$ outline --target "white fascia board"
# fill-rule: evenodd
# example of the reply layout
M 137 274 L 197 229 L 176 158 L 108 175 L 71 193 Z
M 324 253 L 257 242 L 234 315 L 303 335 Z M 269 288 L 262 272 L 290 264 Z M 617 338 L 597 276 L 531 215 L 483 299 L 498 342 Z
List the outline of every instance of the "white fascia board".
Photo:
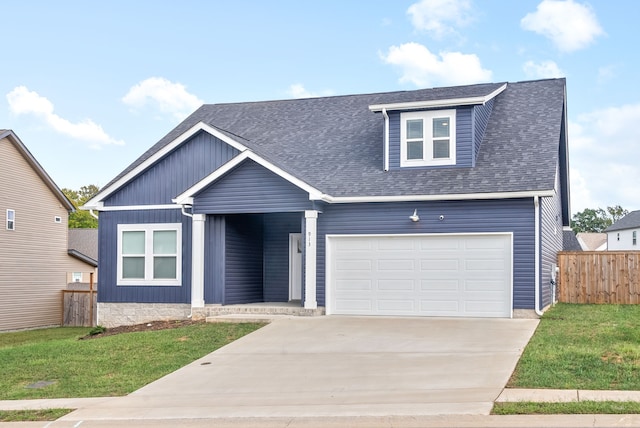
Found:
M 85 206 L 79 208 L 85 210 L 91 209 L 93 210 L 106 212 L 107 211 L 128 211 L 151 210 L 162 210 L 177 209 L 181 209 L 181 206 L 177 205 L 170 204 L 156 205 L 138 205 L 116 206 L 105 206 L 100 203 L 99 207 L 91 207 Z
M 172 141 L 124 176 L 107 188 L 103 189 L 85 204 L 86 208 L 97 209 L 97 204 L 104 199 L 145 170 L 197 133 L 197 132 L 204 131 L 228 144 L 241 152 L 247 150 L 247 147 L 231 138 L 209 125 L 203 122 L 199 122 Z
M 505 84 L 486 96 L 448 99 L 400 103 L 382 104 L 370 105 L 369 108 L 371 112 L 380 112 L 384 109 L 388 111 L 401 110 L 411 110 L 446 107 L 452 107 L 470 105 L 483 105 L 490 100 L 506 89 L 507 85 L 505 82 Z
M 303 190 L 309 193 L 309 200 L 320 200 L 324 195 L 318 190 L 271 163 L 250 150 L 247 149 L 232 159 L 172 200 L 175 203 L 181 205 L 193 203 L 193 197 L 199 192 L 204 189 L 236 167 L 245 160 L 249 159 L 255 162 L 289 182 Z
M 323 195 L 321 200 L 330 203 L 358 203 L 381 202 L 408 202 L 431 201 L 468 200 L 479 199 L 483 200 L 492 199 L 508 199 L 537 197 L 545 197 L 554 196 L 554 189 L 541 191 L 507 192 L 483 193 L 459 194 L 435 195 L 410 195 L 388 196 L 366 196 L 344 197 L 333 197 L 329 195 Z

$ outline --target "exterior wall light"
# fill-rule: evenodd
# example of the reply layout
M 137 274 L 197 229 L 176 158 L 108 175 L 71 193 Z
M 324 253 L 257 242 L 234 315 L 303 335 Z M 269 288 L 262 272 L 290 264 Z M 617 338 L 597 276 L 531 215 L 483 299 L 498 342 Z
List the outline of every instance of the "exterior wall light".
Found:
M 416 222 L 418 222 L 420 219 L 417 212 L 417 209 L 415 209 L 413 215 L 412 215 L 409 217 L 411 221 Z

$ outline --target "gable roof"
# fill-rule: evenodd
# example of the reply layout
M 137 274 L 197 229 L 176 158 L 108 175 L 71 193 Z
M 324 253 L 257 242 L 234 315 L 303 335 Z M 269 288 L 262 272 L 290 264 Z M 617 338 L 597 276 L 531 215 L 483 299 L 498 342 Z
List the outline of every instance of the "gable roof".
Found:
M 40 178 L 62 204 L 69 212 L 75 211 L 73 203 L 68 199 L 43 168 L 15 133 L 11 130 L 6 130 L 0 129 L 0 141 L 6 138 L 10 142 L 14 145 L 19 152 Z
M 563 251 L 584 251 L 578 240 L 573 230 L 569 229 L 567 230 L 563 230 Z
M 607 246 L 607 233 L 581 232 L 576 235 L 576 237 L 580 246 L 585 251 L 597 251 L 606 250 Z
M 629 212 L 629 213 L 617 221 L 606 229 L 605 228 L 605 232 L 609 232 L 628 229 L 640 228 L 640 210 Z
M 324 194 L 331 200 L 366 197 L 415 198 L 424 196 L 436 199 L 466 195 L 505 193 L 552 195 L 556 181 L 556 169 L 564 117 L 565 79 L 549 79 L 505 84 L 497 83 L 370 94 L 241 103 L 203 105 L 133 163 L 104 188 L 109 193 L 123 184 L 122 179 L 147 166 L 152 159 L 200 123 L 215 129 L 219 133 L 245 147 L 259 158 Z M 403 103 L 488 97 L 495 93 L 493 109 L 474 168 L 408 168 L 383 171 L 384 120 L 381 115 L 370 110 L 370 106 Z M 104 199 L 106 193 L 101 192 L 93 202 Z

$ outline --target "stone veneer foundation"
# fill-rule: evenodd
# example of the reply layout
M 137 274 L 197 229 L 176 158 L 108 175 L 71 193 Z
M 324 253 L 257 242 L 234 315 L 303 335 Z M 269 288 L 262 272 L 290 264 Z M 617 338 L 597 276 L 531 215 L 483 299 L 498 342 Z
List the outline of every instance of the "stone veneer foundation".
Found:
M 99 302 L 97 305 L 97 324 L 107 328 L 125 325 L 131 325 L 151 322 L 153 321 L 176 320 L 188 319 L 190 314 L 195 319 L 204 319 L 206 313 L 191 313 L 191 304 L 185 304 L 136 303 L 109 303 Z

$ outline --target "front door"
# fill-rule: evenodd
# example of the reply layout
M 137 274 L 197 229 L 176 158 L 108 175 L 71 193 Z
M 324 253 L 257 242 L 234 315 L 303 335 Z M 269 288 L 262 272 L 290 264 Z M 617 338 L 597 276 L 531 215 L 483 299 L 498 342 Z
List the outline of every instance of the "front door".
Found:
M 301 300 L 302 278 L 302 234 L 298 233 L 289 233 L 289 300 Z

